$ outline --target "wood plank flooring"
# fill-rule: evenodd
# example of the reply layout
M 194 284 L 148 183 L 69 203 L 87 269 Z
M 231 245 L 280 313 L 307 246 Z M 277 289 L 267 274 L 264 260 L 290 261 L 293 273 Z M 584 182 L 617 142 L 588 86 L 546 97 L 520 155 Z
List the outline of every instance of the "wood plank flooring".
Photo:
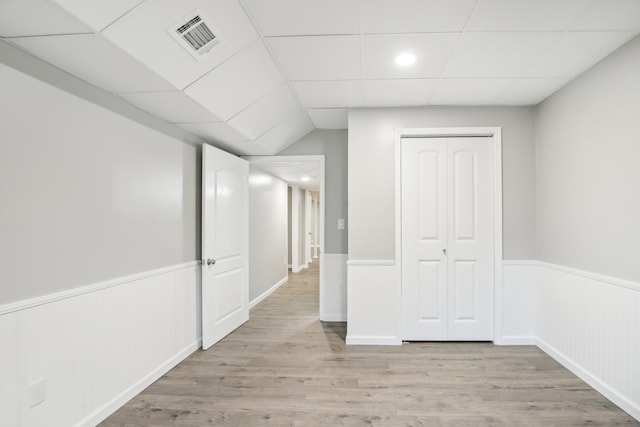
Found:
M 315 262 L 308 270 L 290 276 L 289 282 L 252 310 L 250 321 L 206 352 L 197 351 L 103 422 L 101 426 L 361 426 L 627 426 L 640 424 L 534 346 L 495 346 L 490 343 L 414 343 L 391 347 L 345 345 L 346 324 L 318 322 L 318 270 Z

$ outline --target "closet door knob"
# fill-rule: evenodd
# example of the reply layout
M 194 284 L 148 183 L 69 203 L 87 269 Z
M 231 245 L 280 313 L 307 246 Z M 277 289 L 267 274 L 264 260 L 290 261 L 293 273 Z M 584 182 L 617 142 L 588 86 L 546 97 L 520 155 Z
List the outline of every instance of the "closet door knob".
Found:
M 446 248 L 442 250 L 444 255 L 447 255 L 447 249 Z

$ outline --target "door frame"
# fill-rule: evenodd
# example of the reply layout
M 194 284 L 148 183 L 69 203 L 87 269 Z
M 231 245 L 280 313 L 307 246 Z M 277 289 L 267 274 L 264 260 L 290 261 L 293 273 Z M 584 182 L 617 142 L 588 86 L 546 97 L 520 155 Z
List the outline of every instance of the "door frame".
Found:
M 325 155 L 277 155 L 273 156 L 243 156 L 244 159 L 248 160 L 250 164 L 254 164 L 259 167 L 260 163 L 264 162 L 267 163 L 275 161 L 296 163 L 300 162 L 317 161 L 320 165 L 320 192 L 319 225 L 318 241 L 320 252 L 319 281 L 319 314 L 324 313 L 323 308 L 326 303 L 325 301 L 326 285 L 324 282 L 327 276 L 326 271 L 326 263 L 322 259 L 325 253 L 324 249 L 325 233 L 325 212 L 326 208 L 325 197 Z M 307 264 L 306 258 L 303 264 Z M 292 254 L 292 262 L 293 260 L 293 252 Z
M 449 128 L 396 128 L 394 140 L 395 150 L 395 276 L 397 289 L 396 296 L 396 328 L 400 334 L 400 339 L 404 335 L 402 319 L 402 210 L 401 202 L 402 196 L 401 142 L 403 138 L 469 137 L 488 137 L 492 139 L 493 153 L 493 161 L 494 235 L 494 309 L 493 342 L 498 345 L 502 334 L 502 265 L 503 252 L 502 213 L 502 148 L 501 127 L 453 127 Z

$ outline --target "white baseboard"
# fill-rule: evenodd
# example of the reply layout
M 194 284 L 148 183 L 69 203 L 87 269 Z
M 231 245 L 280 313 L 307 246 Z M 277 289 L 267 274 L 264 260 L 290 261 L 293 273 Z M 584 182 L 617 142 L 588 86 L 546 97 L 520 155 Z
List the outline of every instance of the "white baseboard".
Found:
M 347 335 L 346 340 L 346 345 L 402 345 L 402 340 L 395 336 L 359 336 Z
M 288 282 L 288 276 L 285 276 L 284 278 L 279 281 L 270 288 L 264 292 L 259 296 L 253 300 L 249 303 L 249 308 L 251 309 L 265 299 L 274 292 L 281 286 Z
M 346 322 L 347 318 L 346 314 L 322 314 L 321 312 L 320 316 L 320 320 L 324 322 Z
M 594 375 L 583 368 L 578 364 L 543 340 L 538 338 L 535 344 L 546 353 L 557 361 L 615 404 L 628 413 L 637 420 L 640 420 L 640 405 L 636 404 L 623 396 L 616 390 L 612 388 L 599 378 Z
M 494 340 L 494 345 L 536 345 L 536 336 L 505 336 Z
M 199 339 L 152 371 L 146 376 L 133 384 L 117 396 L 76 424 L 75 427 L 91 427 L 96 425 L 104 420 L 110 415 L 157 380 L 190 355 L 201 347 L 201 339 Z
M 305 266 L 302 265 L 298 266 L 292 267 L 292 273 L 298 273 L 304 269 L 304 267 Z

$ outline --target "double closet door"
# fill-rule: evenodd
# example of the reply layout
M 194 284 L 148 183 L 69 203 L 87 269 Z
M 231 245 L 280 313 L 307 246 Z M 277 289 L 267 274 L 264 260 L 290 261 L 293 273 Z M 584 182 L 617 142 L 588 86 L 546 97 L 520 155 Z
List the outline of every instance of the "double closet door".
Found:
M 403 138 L 402 144 L 402 307 L 404 340 L 431 341 L 492 340 L 494 312 L 494 212 L 492 139 L 487 137 L 448 137 L 444 138 Z

